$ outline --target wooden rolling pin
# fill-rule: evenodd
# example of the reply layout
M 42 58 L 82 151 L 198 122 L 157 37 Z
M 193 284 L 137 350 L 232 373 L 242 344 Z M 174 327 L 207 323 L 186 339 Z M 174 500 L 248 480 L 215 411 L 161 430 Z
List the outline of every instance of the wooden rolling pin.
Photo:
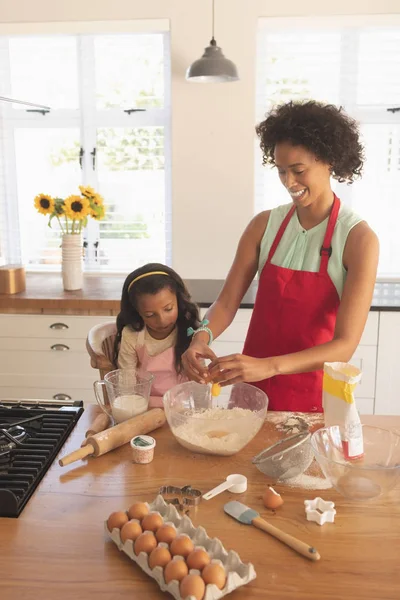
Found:
M 86 445 L 65 456 L 58 461 L 61 466 L 65 466 L 88 456 L 100 456 L 129 442 L 134 436 L 148 433 L 162 426 L 166 420 L 164 411 L 158 408 L 148 411 L 92 436 L 88 436 Z
M 87 438 L 92 436 L 105 430 L 110 427 L 111 419 L 106 413 L 102 412 L 96 417 L 92 424 L 86 432 L 85 435 L 85 439 L 81 445 L 82 447 L 87 445 Z

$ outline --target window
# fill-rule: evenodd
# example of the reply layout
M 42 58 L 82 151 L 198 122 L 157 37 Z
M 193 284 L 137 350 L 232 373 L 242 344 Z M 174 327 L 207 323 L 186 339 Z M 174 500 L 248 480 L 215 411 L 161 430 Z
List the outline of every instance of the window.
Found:
M 149 261 L 170 262 L 170 75 L 169 38 L 165 31 L 132 33 L 125 30 L 120 33 L 93 33 L 46 35 L 17 35 L 0 37 L 0 94 L 49 106 L 51 112 L 41 112 L 19 104 L 0 104 L 2 162 L 0 166 L 0 209 L 3 224 L 0 228 L 1 259 L 13 262 L 21 260 L 28 268 L 42 270 L 58 268 L 61 260 L 60 245 L 60 232 L 53 219 L 52 230 L 47 225 L 47 219 L 35 211 L 32 200 L 39 192 L 62 197 L 79 193 L 78 185 L 91 185 L 105 198 L 106 218 L 99 222 L 89 220 L 84 236 L 86 270 L 127 272 Z
M 261 19 L 259 25 L 257 51 L 257 80 L 256 103 L 257 121 L 261 121 L 272 105 L 292 99 L 314 99 L 341 105 L 359 122 L 366 155 L 363 177 L 350 186 L 334 182 L 335 190 L 340 198 L 368 221 L 379 237 L 381 246 L 379 275 L 386 278 L 400 276 L 400 238 L 397 232 L 400 215 L 400 204 L 397 198 L 400 185 L 400 81 L 398 75 L 400 71 L 400 21 L 397 15 L 396 16 L 374 17 L 373 23 L 364 17 L 319 19 Z M 289 202 L 274 169 L 261 167 L 261 154 L 257 141 L 256 162 L 256 212 Z

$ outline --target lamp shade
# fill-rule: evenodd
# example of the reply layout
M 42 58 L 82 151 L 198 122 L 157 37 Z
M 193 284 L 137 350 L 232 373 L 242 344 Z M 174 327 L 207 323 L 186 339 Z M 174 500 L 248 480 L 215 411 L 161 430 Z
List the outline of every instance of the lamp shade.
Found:
M 239 80 L 239 78 L 236 65 L 230 60 L 225 57 L 221 48 L 217 46 L 216 42 L 213 37 L 208 47 L 206 47 L 204 53 L 201 58 L 192 63 L 187 70 L 186 75 L 186 79 L 191 82 L 230 82 Z

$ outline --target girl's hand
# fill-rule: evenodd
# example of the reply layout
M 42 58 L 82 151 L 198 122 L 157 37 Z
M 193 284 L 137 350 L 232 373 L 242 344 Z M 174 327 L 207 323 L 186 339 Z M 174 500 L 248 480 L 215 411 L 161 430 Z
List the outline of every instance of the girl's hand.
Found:
M 217 361 L 217 356 L 205 342 L 194 338 L 189 347 L 182 356 L 182 363 L 184 371 L 188 378 L 199 383 L 208 383 L 210 380 L 208 369 L 204 363 L 204 359 L 209 359 L 213 361 Z
M 251 382 L 260 381 L 275 376 L 277 373 L 273 358 L 255 358 L 240 354 L 234 354 L 223 357 L 220 357 L 212 361 L 208 367 L 210 380 L 217 382 L 224 386 L 242 382 Z

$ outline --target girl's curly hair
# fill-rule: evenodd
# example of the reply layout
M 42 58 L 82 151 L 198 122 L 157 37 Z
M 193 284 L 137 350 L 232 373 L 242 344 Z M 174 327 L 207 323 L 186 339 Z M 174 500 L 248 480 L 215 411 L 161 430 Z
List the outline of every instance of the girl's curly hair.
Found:
M 360 142 L 358 126 L 355 120 L 345 113 L 341 107 L 309 100 L 304 102 L 293 101 L 277 106 L 268 114 L 267 118 L 256 127 L 256 132 L 260 139 L 264 165 L 275 165 L 274 152 L 276 144 L 283 142 L 288 142 L 295 146 L 302 146 L 315 155 L 317 159 L 329 165 L 331 169 L 332 176 L 340 182 L 346 182 L 350 184 L 361 175 L 364 159 L 363 147 Z
M 117 333 L 114 348 L 114 363 L 117 364 L 119 349 L 123 328 L 129 324 L 136 331 L 143 330 L 144 322 L 137 309 L 137 298 L 144 294 L 155 294 L 166 288 L 176 294 L 178 307 L 177 330 L 177 341 L 175 347 L 175 366 L 178 373 L 182 371 L 181 360 L 182 355 L 188 347 L 191 340 L 187 334 L 188 327 L 198 329 L 200 321 L 198 306 L 192 301 L 189 292 L 180 276 L 171 268 L 165 265 L 157 263 L 148 263 L 129 274 L 124 282 L 121 299 L 120 311 L 117 317 Z M 164 271 L 167 275 L 156 274 L 140 279 L 129 288 L 131 282 L 139 276 L 154 271 Z

